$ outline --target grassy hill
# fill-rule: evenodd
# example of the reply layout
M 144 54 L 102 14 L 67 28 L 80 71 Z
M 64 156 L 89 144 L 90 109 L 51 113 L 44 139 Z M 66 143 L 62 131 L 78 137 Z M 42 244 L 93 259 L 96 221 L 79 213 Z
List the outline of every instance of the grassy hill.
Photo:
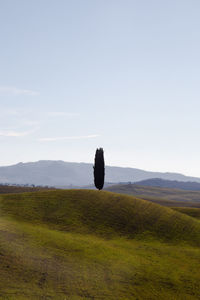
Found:
M 178 189 L 148 186 L 144 186 L 135 184 L 117 184 L 119 185 L 114 185 L 107 188 L 105 189 L 108 191 L 135 196 L 164 206 L 170 206 L 170 207 L 174 206 L 187 207 L 187 206 L 200 208 L 200 191 L 190 191 Z
M 87 299 L 123 300 L 134 299 L 186 299 L 200 299 L 199 283 L 200 279 L 198 266 L 200 259 L 200 224 L 198 220 L 181 212 L 130 196 L 101 191 L 83 190 L 57 190 L 31 193 L 0 195 L 0 299 L 70 299 L 74 300 Z

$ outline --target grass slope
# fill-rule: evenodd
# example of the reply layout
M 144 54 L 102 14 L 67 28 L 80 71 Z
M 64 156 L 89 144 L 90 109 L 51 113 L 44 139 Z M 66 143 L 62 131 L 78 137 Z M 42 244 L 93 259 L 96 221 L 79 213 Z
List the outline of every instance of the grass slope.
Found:
M 200 299 L 199 285 L 200 277 L 198 267 L 200 260 L 200 223 L 191 217 L 171 209 L 129 196 L 100 191 L 82 190 L 70 190 L 62 191 L 54 191 L 4 195 L 0 195 L 0 299 L 70 299 L 74 300 L 87 299 L 125 300 L 132 299 L 187 299 Z

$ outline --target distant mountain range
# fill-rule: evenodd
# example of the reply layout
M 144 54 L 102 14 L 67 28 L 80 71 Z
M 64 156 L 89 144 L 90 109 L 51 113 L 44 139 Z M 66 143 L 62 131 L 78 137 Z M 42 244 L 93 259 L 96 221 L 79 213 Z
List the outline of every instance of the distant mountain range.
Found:
M 80 187 L 93 185 L 93 164 L 87 163 L 78 163 L 59 161 L 42 160 L 37 162 L 19 163 L 15 165 L 0 167 L 0 183 L 6 183 L 44 185 L 59 187 Z M 106 172 L 105 181 L 108 183 L 138 182 L 144 180 L 155 178 L 159 178 L 167 180 L 184 181 L 196 182 L 200 183 L 200 178 L 195 177 L 191 177 L 176 173 L 171 173 L 151 172 L 133 168 L 116 167 L 106 166 Z

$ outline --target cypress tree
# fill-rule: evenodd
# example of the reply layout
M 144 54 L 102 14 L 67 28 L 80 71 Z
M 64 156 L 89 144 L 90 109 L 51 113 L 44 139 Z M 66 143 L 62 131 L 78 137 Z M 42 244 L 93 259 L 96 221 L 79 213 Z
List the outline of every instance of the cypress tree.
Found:
M 103 188 L 104 184 L 105 171 L 104 154 L 103 148 L 100 148 L 96 150 L 94 166 L 94 183 L 97 189 L 101 190 Z

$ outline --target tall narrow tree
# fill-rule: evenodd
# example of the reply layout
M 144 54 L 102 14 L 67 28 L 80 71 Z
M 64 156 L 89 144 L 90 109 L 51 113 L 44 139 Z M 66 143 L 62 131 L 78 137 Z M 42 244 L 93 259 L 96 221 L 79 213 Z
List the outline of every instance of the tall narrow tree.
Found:
M 94 183 L 97 189 L 101 190 L 103 188 L 104 184 L 105 171 L 104 154 L 103 148 L 100 148 L 96 150 L 94 166 Z

